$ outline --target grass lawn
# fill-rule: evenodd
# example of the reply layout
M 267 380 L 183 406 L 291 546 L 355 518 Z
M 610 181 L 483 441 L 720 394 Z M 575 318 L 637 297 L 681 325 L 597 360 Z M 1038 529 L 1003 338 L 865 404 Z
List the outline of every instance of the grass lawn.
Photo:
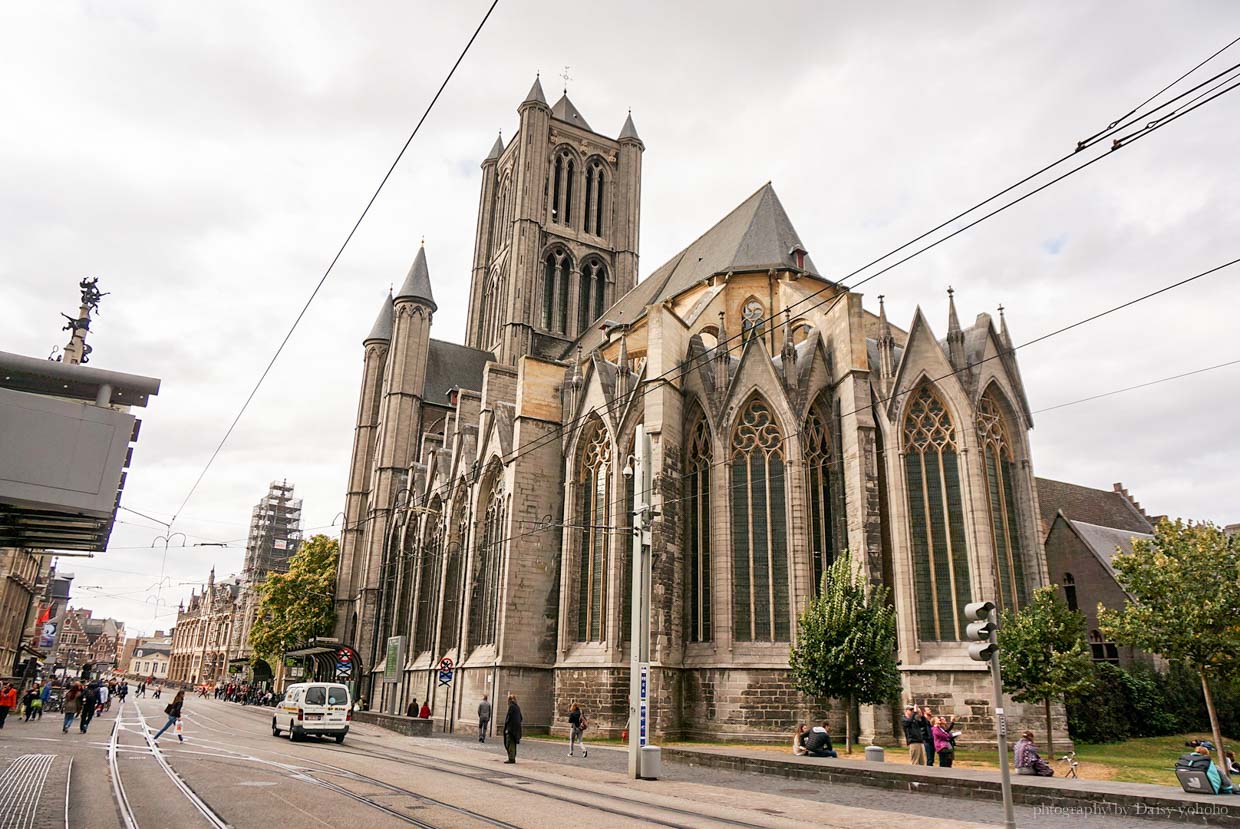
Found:
M 1210 739 L 1204 732 L 1162 737 L 1132 739 L 1122 743 L 1104 744 L 1077 743 L 1078 775 L 1085 779 L 1154 784 L 1179 788 L 1173 770 L 1176 758 L 1190 750 L 1183 744 L 1190 739 Z M 729 747 L 778 753 L 790 753 L 789 745 L 783 744 L 734 743 L 714 741 L 671 741 L 661 745 L 691 747 Z M 998 769 L 997 752 L 963 749 L 956 753 L 955 765 L 963 768 Z M 904 765 L 908 763 L 907 751 L 902 747 L 886 749 L 885 762 Z M 864 761 L 864 748 L 856 744 L 851 755 L 844 753 L 842 740 L 835 745 L 842 759 Z M 1046 756 L 1058 777 L 1066 773 L 1066 766 L 1057 759 L 1064 755 L 1063 746 L 1057 746 L 1054 758 Z M 620 740 L 603 739 L 588 741 L 605 745 L 623 745 Z M 1224 739 L 1229 747 L 1240 747 L 1240 740 Z

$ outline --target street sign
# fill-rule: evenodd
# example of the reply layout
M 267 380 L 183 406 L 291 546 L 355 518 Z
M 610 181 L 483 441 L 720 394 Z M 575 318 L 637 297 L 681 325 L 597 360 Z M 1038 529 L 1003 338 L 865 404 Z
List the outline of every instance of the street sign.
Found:
M 450 684 L 454 675 L 452 658 L 444 657 L 439 664 L 438 678 L 440 686 L 446 686 Z
M 647 743 L 648 701 L 648 690 L 649 668 L 648 663 L 642 663 L 640 669 L 639 717 L 639 746 L 644 747 Z

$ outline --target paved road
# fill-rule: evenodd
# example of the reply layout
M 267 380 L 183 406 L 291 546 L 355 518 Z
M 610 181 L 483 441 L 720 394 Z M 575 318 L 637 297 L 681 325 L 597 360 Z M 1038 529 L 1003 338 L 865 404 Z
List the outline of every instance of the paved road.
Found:
M 624 774 L 624 752 L 597 746 L 586 759 L 567 757 L 564 744 L 526 740 L 516 766 L 504 765 L 501 745 L 460 738 L 413 739 L 356 723 L 344 745 L 315 740 L 295 743 L 270 736 L 270 711 L 191 697 L 185 705 L 185 743 L 166 733 L 155 749 L 150 737 L 163 721 L 163 700 L 130 700 L 79 733 L 76 723 L 65 735 L 55 714 L 29 724 L 11 719 L 0 734 L 0 825 L 17 829 L 136 829 L 220 827 L 433 827 L 437 828 L 585 826 L 589 829 L 647 826 L 704 827 L 769 827 L 822 826 L 858 829 L 912 825 L 920 829 L 998 825 L 1002 814 L 996 804 L 846 786 L 828 786 L 668 764 L 663 781 L 629 781 Z M 1177 824 L 1119 818 L 1056 817 L 1021 808 L 1017 823 L 1042 829 L 1133 826 L 1163 829 Z

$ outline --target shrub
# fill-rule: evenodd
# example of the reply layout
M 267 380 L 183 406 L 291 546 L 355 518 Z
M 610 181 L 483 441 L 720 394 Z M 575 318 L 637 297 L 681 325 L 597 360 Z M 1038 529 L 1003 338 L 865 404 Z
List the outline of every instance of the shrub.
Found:
M 1132 736 L 1131 729 L 1132 720 L 1127 715 L 1127 687 L 1124 671 L 1116 666 L 1098 663 L 1095 667 L 1095 679 L 1094 690 L 1089 694 L 1077 699 L 1068 701 L 1067 706 L 1069 733 L 1073 740 L 1091 743 L 1120 742 Z

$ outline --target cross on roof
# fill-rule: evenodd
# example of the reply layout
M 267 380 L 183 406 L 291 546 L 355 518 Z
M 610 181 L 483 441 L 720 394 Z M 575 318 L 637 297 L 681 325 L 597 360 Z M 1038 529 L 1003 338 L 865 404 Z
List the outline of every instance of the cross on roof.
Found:
M 560 75 L 564 82 L 564 92 L 566 95 L 567 89 L 567 84 L 571 79 L 569 72 L 570 67 L 567 65 L 565 65 L 563 71 Z

